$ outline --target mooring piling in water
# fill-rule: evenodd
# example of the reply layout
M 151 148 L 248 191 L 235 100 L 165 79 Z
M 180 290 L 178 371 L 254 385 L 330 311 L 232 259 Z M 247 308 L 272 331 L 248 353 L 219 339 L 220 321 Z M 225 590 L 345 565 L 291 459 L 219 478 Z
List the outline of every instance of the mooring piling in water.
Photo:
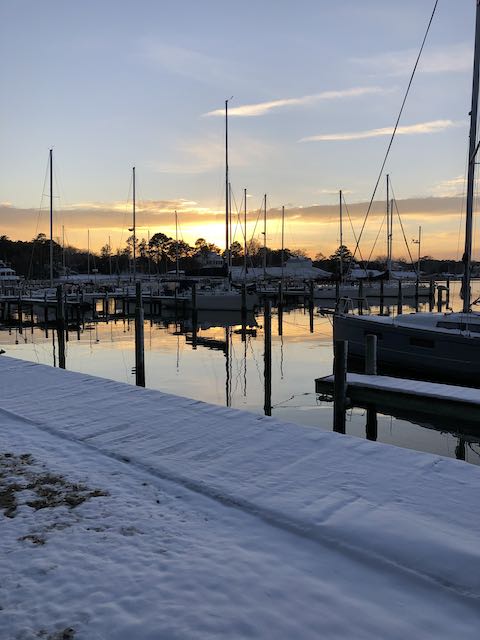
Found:
M 377 336 L 373 334 L 368 334 L 365 338 L 365 373 L 368 375 L 377 375 Z M 366 438 L 373 441 L 377 440 L 378 425 L 377 418 L 377 413 L 375 405 L 368 405 L 366 412 Z
M 272 379 L 271 380 L 272 366 L 271 335 L 271 301 L 266 299 L 264 309 L 264 411 L 265 415 L 270 416 L 272 408 L 271 403 Z
M 314 284 L 312 280 L 310 280 L 309 285 L 309 327 L 310 333 L 314 333 Z
M 397 315 L 401 315 L 403 311 L 403 299 L 402 282 L 400 278 L 398 281 L 398 287 L 397 308 Z
M 56 320 L 58 341 L 59 353 L 59 368 L 65 369 L 66 362 L 65 357 L 65 329 L 64 306 L 63 288 L 62 285 L 57 285 L 56 296 L 57 301 L 56 308 Z
M 142 289 L 141 282 L 136 282 L 136 289 L 135 320 L 135 367 L 136 385 L 145 387 L 145 372 L 144 349 L 144 313 L 142 301 Z
M 340 433 L 345 433 L 346 413 L 347 371 L 348 341 L 344 340 L 334 340 L 334 361 L 333 365 L 334 375 L 334 405 L 333 430 Z

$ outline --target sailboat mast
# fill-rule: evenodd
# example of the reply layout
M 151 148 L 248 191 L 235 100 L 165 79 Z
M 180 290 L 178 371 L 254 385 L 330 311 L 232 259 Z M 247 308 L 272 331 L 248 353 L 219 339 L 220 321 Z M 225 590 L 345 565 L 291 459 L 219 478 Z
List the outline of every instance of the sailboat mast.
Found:
M 87 233 L 87 275 L 90 276 L 90 231 L 88 228 Z
M 244 192 L 244 279 L 246 279 L 247 269 L 247 190 L 245 187 Z
M 470 117 L 469 148 L 469 159 L 467 185 L 465 248 L 463 259 L 464 265 L 463 288 L 463 313 L 469 312 L 471 299 L 470 282 L 472 243 L 473 207 L 475 168 L 477 125 L 478 98 L 479 86 L 479 68 L 480 46 L 480 2 L 477 0 L 474 57 L 471 106 Z
M 135 284 L 136 280 L 136 185 L 135 166 L 132 169 L 132 189 L 133 209 L 132 213 L 133 217 L 133 274 L 133 280 Z
M 179 273 L 179 264 L 178 243 L 178 217 L 176 209 L 175 212 L 175 229 L 176 241 L 175 246 L 176 266 L 176 275 L 178 279 Z
M 389 183 L 389 173 L 386 176 L 386 203 L 387 241 L 387 271 L 390 272 L 391 268 L 391 217 L 390 206 Z
M 49 156 L 49 162 L 50 196 L 50 246 L 49 267 L 50 283 L 50 287 L 53 287 L 53 149 L 50 149 Z
M 281 279 L 283 284 L 284 274 L 284 226 L 285 210 L 284 212 L 285 207 L 283 205 L 282 208 L 282 216 L 281 237 Z
M 228 98 L 225 102 L 225 249 L 226 253 L 227 263 L 228 265 L 228 255 L 230 247 L 229 228 L 229 176 L 228 153 Z
M 267 194 L 264 194 L 264 229 L 263 233 L 264 237 L 264 244 L 263 265 L 263 269 L 264 281 L 266 277 L 266 266 L 267 256 L 266 252 L 267 248 Z
M 232 236 L 231 238 L 232 232 L 231 233 L 232 225 L 232 188 L 230 182 L 228 184 L 228 195 L 229 203 L 228 201 L 229 217 L 229 224 L 230 234 L 229 241 L 231 244 Z M 231 269 L 232 266 L 232 254 L 229 246 L 228 257 L 228 264 Z
M 340 235 L 340 278 L 343 282 L 343 248 L 342 250 L 343 244 L 343 222 L 342 199 L 342 189 L 339 192 L 339 213 Z
M 62 225 L 62 261 L 63 273 L 65 276 L 65 269 L 66 265 L 65 258 L 65 238 L 64 225 Z

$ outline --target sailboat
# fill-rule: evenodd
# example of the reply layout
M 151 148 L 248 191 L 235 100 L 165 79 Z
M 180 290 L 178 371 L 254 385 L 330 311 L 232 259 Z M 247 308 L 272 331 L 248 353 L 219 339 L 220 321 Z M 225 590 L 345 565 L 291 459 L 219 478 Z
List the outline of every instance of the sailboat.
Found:
M 437 377 L 473 381 L 480 373 L 480 313 L 471 311 L 471 291 L 470 287 L 471 271 L 474 186 L 476 157 L 478 149 L 477 142 L 477 123 L 479 80 L 480 36 L 480 6 L 477 1 L 472 91 L 471 99 L 467 188 L 464 264 L 464 273 L 462 285 L 463 307 L 462 312 L 400 314 L 394 318 L 382 316 L 356 316 L 352 314 L 339 312 L 334 316 L 334 340 L 347 340 L 349 353 L 354 356 L 363 357 L 366 335 L 375 334 L 378 338 L 378 356 L 379 362 Z
M 387 242 L 387 256 L 386 271 L 382 273 L 378 271 L 374 272 L 359 268 L 349 270 L 349 279 L 343 272 L 343 260 L 339 259 L 339 284 L 328 284 L 318 285 L 314 291 L 314 298 L 318 300 L 332 300 L 338 297 L 356 299 L 363 297 L 369 300 L 380 297 L 397 299 L 399 292 L 399 280 L 402 280 L 402 298 L 426 297 L 430 295 L 430 285 L 426 283 L 418 283 L 413 281 L 419 277 L 419 273 L 399 272 L 392 271 L 393 221 L 393 206 L 394 201 L 389 199 L 389 174 L 386 178 L 387 192 L 386 200 Z M 343 221 L 342 210 L 343 200 L 342 189 L 339 193 L 340 245 L 339 249 L 343 249 Z M 360 280 L 362 280 L 362 287 L 360 290 Z M 384 281 L 381 285 L 380 280 Z

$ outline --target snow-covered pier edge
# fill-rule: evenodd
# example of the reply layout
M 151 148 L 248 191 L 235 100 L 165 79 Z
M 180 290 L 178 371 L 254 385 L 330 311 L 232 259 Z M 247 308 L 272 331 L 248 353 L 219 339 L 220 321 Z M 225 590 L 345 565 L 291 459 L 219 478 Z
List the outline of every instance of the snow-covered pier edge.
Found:
M 426 638 L 477 637 L 480 620 L 480 500 L 480 469 L 462 462 L 375 443 L 81 374 L 3 357 L 0 361 L 0 454 L 32 456 L 32 467 L 43 464 L 50 474 L 59 474 L 70 483 L 84 482 L 95 496 L 70 510 L 63 505 L 36 510 L 20 499 L 14 517 L 0 513 L 3 543 L 0 594 L 0 637 L 35 638 L 41 629 L 53 635 L 58 627 L 75 629 L 75 638 L 291 638 Z

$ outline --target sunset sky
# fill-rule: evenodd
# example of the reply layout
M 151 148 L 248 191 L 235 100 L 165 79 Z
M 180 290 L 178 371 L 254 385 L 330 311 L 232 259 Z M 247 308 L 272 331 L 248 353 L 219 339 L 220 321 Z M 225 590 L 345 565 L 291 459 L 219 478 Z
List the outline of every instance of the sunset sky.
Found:
M 55 149 L 55 235 L 60 237 L 63 224 L 67 242 L 86 248 L 89 227 L 92 247 L 97 250 L 111 238 L 113 247 L 123 246 L 131 223 L 131 167 L 136 165 L 139 237 L 161 231 L 174 235 L 174 209 L 178 210 L 182 237 L 189 243 L 202 236 L 224 247 L 224 100 L 230 96 L 230 172 L 236 211 L 247 187 L 249 216 L 247 235 L 260 238 L 261 226 L 254 226 L 264 193 L 268 193 L 269 218 L 268 245 L 280 245 L 280 208 L 286 206 L 286 246 L 329 254 L 338 243 L 338 190 L 343 188 L 354 228 L 359 230 L 433 5 L 433 0 L 308 0 L 229 3 L 212 0 L 178 2 L 105 0 L 73 2 L 62 0 L 18 0 L 0 3 L 0 52 L 3 62 L 0 110 L 0 231 L 13 239 L 29 239 L 39 232 L 48 233 L 48 185 L 45 181 L 49 147 Z M 422 254 L 459 259 L 462 253 L 464 200 L 475 4 L 474 0 L 440 0 L 422 58 L 387 165 L 411 252 L 417 252 L 412 240 L 422 225 Z M 385 186 L 383 178 L 374 211 L 368 222 L 361 248 L 365 258 L 369 255 L 385 214 Z M 400 226 L 396 223 L 394 254 L 408 257 Z M 372 255 L 386 253 L 383 228 Z M 355 245 L 348 217 L 345 223 L 345 242 Z

